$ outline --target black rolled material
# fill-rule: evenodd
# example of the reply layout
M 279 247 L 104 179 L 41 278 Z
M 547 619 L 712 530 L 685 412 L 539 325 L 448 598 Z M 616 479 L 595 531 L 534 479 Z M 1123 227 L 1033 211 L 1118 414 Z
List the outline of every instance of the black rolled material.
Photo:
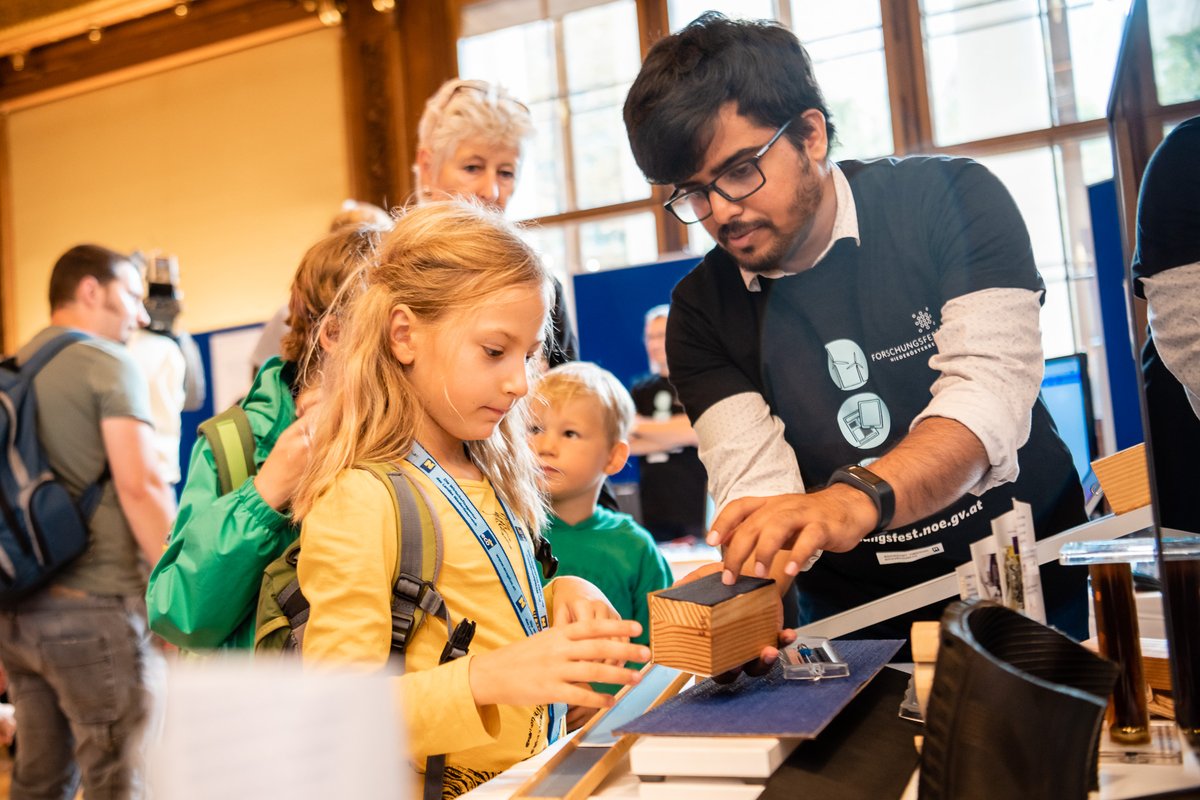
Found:
M 1107 700 L 1118 674 L 1118 665 L 1098 656 L 1062 634 L 998 604 L 982 601 L 951 604 L 942 618 L 937 666 L 926 714 L 926 731 L 922 747 L 919 792 L 920 800 L 1083 800 L 1097 784 L 1097 752 Z

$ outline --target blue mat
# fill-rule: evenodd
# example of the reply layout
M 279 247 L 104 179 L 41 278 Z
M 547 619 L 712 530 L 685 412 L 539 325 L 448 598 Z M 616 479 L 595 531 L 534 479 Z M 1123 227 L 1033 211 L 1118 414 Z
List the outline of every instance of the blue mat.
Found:
M 834 645 L 841 658 L 851 665 L 849 677 L 815 681 L 785 680 L 778 662 L 767 676 L 755 678 L 742 675 L 733 683 L 722 685 L 708 679 L 619 728 L 616 732 L 656 735 L 730 736 L 761 736 L 811 739 L 817 736 L 879 671 L 903 645 L 903 640 L 836 640 Z

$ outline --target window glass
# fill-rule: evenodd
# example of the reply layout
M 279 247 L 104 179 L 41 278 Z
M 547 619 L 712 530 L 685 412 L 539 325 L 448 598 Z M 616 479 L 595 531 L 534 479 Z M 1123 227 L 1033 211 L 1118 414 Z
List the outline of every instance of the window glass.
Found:
M 1020 131 L 1045 128 L 1051 124 L 1047 69 L 1037 0 L 996 0 L 981 3 L 973 0 L 921 0 L 928 83 L 936 144 L 948 144 L 992 137 Z
M 561 213 L 567 209 L 567 182 L 561 155 L 563 151 L 563 131 L 557 101 L 551 100 L 529 104 L 535 132 L 522 149 L 522 161 L 515 190 L 506 211 L 512 219 L 529 219 Z
M 530 225 L 521 227 L 519 232 L 521 237 L 538 253 L 547 269 L 562 283 L 567 284 L 571 272 L 564 226 L 550 226 Z
M 1075 118 L 1079 120 L 1099 119 L 1106 116 L 1125 19 L 1130 0 L 1067 0 L 1066 17 L 1070 48 L 1069 60 L 1063 66 L 1070 70 L 1074 89 Z
M 1056 158 L 1052 148 L 1036 148 L 977 159 L 998 177 L 1006 186 L 1022 215 L 1030 236 L 1036 265 L 1046 285 L 1046 294 L 1042 312 L 1043 345 L 1047 356 L 1076 352 L 1072 309 L 1067 283 L 1068 276 Z
M 478 78 L 501 83 L 530 107 L 537 132 L 524 151 L 520 179 L 508 210 L 513 219 L 531 219 L 647 198 L 651 191 L 632 160 L 621 115 L 624 98 L 641 64 L 635 0 L 600 3 L 575 3 L 557 17 L 528 20 L 541 12 L 541 6 L 522 0 L 496 0 L 464 9 L 463 29 L 470 34 L 459 40 L 459 71 L 463 78 Z
M 580 263 L 585 271 L 595 271 L 651 263 L 658 260 L 658 248 L 655 218 L 652 212 L 647 211 L 633 214 L 579 223 Z
M 791 0 L 793 28 L 803 42 L 812 59 L 815 73 L 838 131 L 833 154 L 835 158 L 858 158 L 888 155 L 894 151 L 888 87 L 879 4 L 876 0 L 859 0 L 833 5 L 821 0 Z
M 1107 137 L 1098 137 L 1080 142 L 1080 151 L 1082 163 L 1084 185 L 1089 186 L 1114 178 L 1111 143 Z
M 459 73 L 463 78 L 493 81 L 504 86 L 519 99 L 528 104 L 557 97 L 559 92 L 558 73 L 556 69 L 553 26 L 549 20 L 539 20 L 501 29 L 459 39 L 458 46 Z
M 553 27 L 549 21 L 538 20 L 459 39 L 458 47 L 460 77 L 470 79 L 483 79 L 504 86 L 511 94 L 529 107 L 536 131 L 522 150 L 522 159 L 517 185 L 508 207 L 508 214 L 516 220 L 555 214 L 566 210 L 566 177 L 562 167 L 562 134 L 557 102 L 558 86 L 553 40 Z
M 526 226 L 520 235 L 540 254 L 549 270 L 566 286 L 570 275 L 578 272 L 611 269 L 655 262 L 659 259 L 656 224 L 653 212 L 644 211 L 586 221 Z
M 650 197 L 650 189 L 632 157 L 622 117 L 624 100 L 640 66 L 638 38 L 627 34 L 637 30 L 636 8 L 632 0 L 624 0 L 569 14 L 563 18 L 564 46 L 570 94 L 569 102 L 577 208 L 591 208 Z
M 1185 102 L 1200 98 L 1200 4 L 1192 0 L 1149 0 L 1148 5 L 1151 46 L 1159 103 L 1165 105 Z

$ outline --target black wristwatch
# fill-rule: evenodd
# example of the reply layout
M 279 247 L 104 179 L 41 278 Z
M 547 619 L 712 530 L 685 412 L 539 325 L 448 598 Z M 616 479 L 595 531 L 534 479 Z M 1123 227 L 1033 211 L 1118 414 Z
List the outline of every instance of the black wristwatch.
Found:
M 847 484 L 861 491 L 871 498 L 878 515 L 877 522 L 872 533 L 886 530 L 891 523 L 895 509 L 895 499 L 892 487 L 884 480 L 866 468 L 856 465 L 848 465 L 835 470 L 829 480 L 828 485 L 839 483 Z

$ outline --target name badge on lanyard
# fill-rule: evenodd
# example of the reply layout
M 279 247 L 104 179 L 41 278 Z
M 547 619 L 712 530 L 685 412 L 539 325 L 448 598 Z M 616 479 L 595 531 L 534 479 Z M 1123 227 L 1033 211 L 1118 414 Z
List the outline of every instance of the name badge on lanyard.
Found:
M 515 535 L 524 565 L 532 602 L 527 598 L 512 564 L 500 541 L 474 504 L 469 499 L 455 480 L 421 444 L 415 442 L 406 460 L 430 478 L 467 526 L 487 555 L 507 595 L 514 612 L 526 635 L 531 636 L 548 627 L 548 616 L 532 544 L 527 536 L 522 536 L 521 532 L 502 497 L 497 493 L 497 499 Z M 549 740 L 552 744 L 558 737 L 566 712 L 566 704 L 556 703 L 549 706 Z

